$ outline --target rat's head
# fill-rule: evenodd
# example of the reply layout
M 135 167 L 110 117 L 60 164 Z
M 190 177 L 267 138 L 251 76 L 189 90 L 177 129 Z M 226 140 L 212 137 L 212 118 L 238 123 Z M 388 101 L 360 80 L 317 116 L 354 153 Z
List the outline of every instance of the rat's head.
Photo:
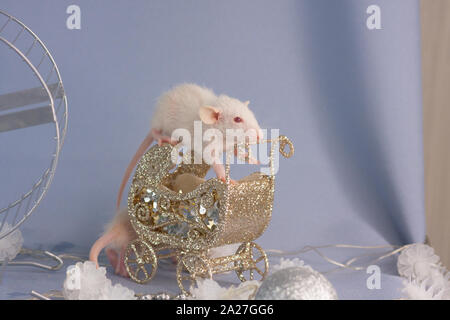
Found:
M 224 139 L 226 136 L 226 129 L 242 129 L 246 135 L 250 135 L 257 139 L 254 141 L 260 141 L 263 137 L 262 131 L 253 113 L 248 106 L 250 101 L 243 102 L 225 95 L 220 95 L 213 105 L 204 106 L 199 109 L 199 114 L 200 118 L 204 124 L 208 125 L 212 128 L 216 128 L 222 132 Z

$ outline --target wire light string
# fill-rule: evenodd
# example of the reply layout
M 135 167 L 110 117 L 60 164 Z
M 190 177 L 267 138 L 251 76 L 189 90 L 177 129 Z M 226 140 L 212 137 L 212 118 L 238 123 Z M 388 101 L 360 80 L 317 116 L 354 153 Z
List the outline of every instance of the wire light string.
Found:
M 358 245 L 340 244 L 328 244 L 330 245 L 312 246 L 308 245 L 303 247 L 300 249 L 292 251 L 286 251 L 275 249 L 266 250 L 269 256 L 280 257 L 294 256 L 306 253 L 312 251 L 328 262 L 338 267 L 338 268 L 329 271 L 321 272 L 325 274 L 342 269 L 349 269 L 357 271 L 363 270 L 367 268 L 367 266 L 374 264 L 394 255 L 411 246 L 411 244 L 401 246 L 395 245 L 362 246 Z M 378 249 L 392 249 L 388 252 L 383 254 L 372 253 L 368 253 L 357 256 L 350 259 L 344 263 L 342 263 L 329 257 L 323 253 L 320 249 L 325 249 L 327 248 L 336 248 L 359 249 L 375 250 Z M 365 257 L 370 256 L 375 254 L 379 256 L 364 265 L 355 266 L 354 263 Z

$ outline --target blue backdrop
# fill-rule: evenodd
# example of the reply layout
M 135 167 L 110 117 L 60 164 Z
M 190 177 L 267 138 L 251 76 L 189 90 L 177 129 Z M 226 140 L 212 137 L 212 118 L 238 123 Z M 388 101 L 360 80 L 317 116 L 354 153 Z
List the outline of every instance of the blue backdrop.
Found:
M 193 1 L 80 1 L 30 1 L 2 0 L 0 8 L 17 17 L 30 27 L 47 45 L 59 66 L 69 101 L 69 128 L 54 181 L 44 202 L 21 228 L 27 247 L 86 253 L 114 212 L 115 198 L 124 169 L 149 127 L 155 99 L 172 85 L 187 81 L 207 85 L 215 91 L 248 100 L 263 128 L 278 128 L 293 141 L 296 149 L 295 157 L 281 162 L 277 179 L 272 223 L 258 242 L 265 248 L 292 250 L 307 245 L 338 243 L 369 245 L 422 242 L 424 238 L 424 218 L 419 5 L 417 0 L 373 0 Z M 36 158 L 38 140 L 31 146 L 8 151 L 27 129 L 0 135 L 1 173 L 0 193 L 12 198 L 0 197 L 3 205 L 19 193 L 10 192 L 22 186 L 26 173 L 35 167 L 38 173 L 43 166 Z M 390 298 L 399 296 L 399 281 L 391 262 L 383 266 L 382 290 L 367 290 L 365 272 L 339 272 L 329 275 L 341 298 Z M 64 272 L 50 274 L 25 268 L 6 269 L 0 291 L 2 298 L 20 297 L 32 289 L 60 289 Z M 0 62 L 0 93 L 23 89 L 17 79 L 28 76 L 19 64 L 12 65 Z M 66 7 L 75 3 L 81 7 L 81 30 L 66 29 Z M 381 9 L 381 30 L 369 30 L 366 25 L 368 5 L 377 4 Z M 151 291 L 157 288 L 176 287 L 173 274 L 139 289 Z M 319 270 L 330 269 L 328 265 L 313 255 L 300 257 Z M 359 253 L 341 249 L 327 250 L 334 258 L 344 259 Z M 2 51 L 0 57 L 6 57 L 14 53 Z M 128 280 L 114 278 L 132 287 Z

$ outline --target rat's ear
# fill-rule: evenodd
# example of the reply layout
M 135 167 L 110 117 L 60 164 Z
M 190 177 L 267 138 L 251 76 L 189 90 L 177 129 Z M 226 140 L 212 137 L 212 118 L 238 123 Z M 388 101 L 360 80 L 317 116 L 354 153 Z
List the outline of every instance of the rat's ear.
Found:
M 249 100 L 248 100 L 244 102 L 244 105 L 248 107 L 248 106 L 250 102 Z
M 219 118 L 220 114 L 220 110 L 211 106 L 202 106 L 204 107 L 200 107 L 199 112 L 200 119 L 201 119 L 203 123 L 208 124 L 213 124 L 217 122 Z

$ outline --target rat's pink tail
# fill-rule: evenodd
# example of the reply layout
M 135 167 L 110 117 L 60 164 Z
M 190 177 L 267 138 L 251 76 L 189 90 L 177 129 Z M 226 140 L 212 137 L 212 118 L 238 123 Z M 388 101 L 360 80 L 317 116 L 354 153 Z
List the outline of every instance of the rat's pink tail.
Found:
M 114 229 L 112 229 L 108 231 L 97 240 L 91 248 L 89 255 L 89 260 L 95 262 L 95 263 L 98 268 L 98 257 L 102 249 L 106 247 L 108 245 L 114 240 L 115 240 L 118 235 L 118 231 Z
M 131 174 L 137 163 L 151 144 L 152 143 L 154 138 L 151 130 L 150 132 L 145 138 L 142 142 L 131 161 L 130 162 L 125 172 L 120 186 L 119 191 L 117 198 L 117 204 L 116 202 L 117 209 L 119 209 L 121 202 L 122 195 L 125 187 Z

